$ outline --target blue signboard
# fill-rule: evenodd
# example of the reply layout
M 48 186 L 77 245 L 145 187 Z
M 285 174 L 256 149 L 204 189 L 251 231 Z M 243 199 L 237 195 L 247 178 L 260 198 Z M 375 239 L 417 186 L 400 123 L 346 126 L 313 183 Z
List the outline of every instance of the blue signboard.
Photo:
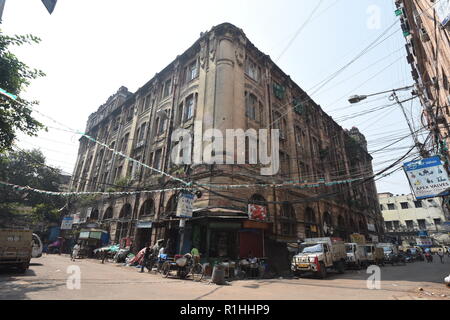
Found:
M 423 199 L 446 196 L 450 194 L 449 190 L 450 186 L 450 183 L 446 169 L 445 169 L 441 160 L 438 156 L 429 158 L 405 163 L 404 165 L 404 169 L 417 200 Z

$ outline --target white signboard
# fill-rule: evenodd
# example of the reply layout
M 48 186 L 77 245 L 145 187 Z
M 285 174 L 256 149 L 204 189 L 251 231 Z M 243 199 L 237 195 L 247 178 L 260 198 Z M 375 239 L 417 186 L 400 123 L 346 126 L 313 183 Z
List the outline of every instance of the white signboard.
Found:
M 194 194 L 188 193 L 182 193 L 179 195 L 176 215 L 177 217 L 188 218 L 192 218 L 193 212 L 193 210 Z
M 61 226 L 61 230 L 70 230 L 72 229 L 73 221 L 73 217 L 64 217 Z
M 420 246 L 432 246 L 433 244 L 432 240 L 428 238 L 417 238 L 416 241 L 417 245 Z
M 73 224 L 79 224 L 80 222 L 80 216 L 81 214 L 79 213 L 77 213 L 73 215 Z
M 447 25 L 450 21 L 450 0 L 440 0 L 435 4 L 435 8 L 440 21 L 443 26 Z
M 404 164 L 404 169 L 411 186 L 415 195 L 418 200 L 422 199 L 433 198 L 439 196 L 445 196 L 450 194 L 447 190 L 450 188 L 450 183 L 448 175 L 445 168 L 443 166 L 442 162 L 438 156 L 430 158 L 417 161 L 409 162 Z

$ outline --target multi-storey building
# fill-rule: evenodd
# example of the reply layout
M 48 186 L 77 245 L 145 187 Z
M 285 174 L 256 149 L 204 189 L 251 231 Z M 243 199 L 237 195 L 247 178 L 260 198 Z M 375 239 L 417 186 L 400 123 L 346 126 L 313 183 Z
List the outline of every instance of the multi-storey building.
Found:
M 179 219 L 175 216 L 178 191 L 159 192 L 154 194 L 132 194 L 119 197 L 104 197 L 89 204 L 91 220 L 99 219 L 110 232 L 113 240 L 117 241 L 125 237 L 132 238 L 139 250 L 148 241 L 154 242 L 158 239 L 171 239 L 170 252 L 188 251 L 194 245 L 207 258 L 234 258 L 247 256 L 250 250 L 257 256 L 265 256 L 274 261 L 288 242 L 315 236 L 339 236 L 347 239 L 351 233 L 356 232 L 375 237 L 382 233 L 383 226 L 374 179 L 348 182 L 352 178 L 372 177 L 372 158 L 358 141 L 364 141 L 356 127 L 348 134 L 328 115 L 266 55 L 261 52 L 250 42 L 241 29 L 226 22 L 201 35 L 195 44 L 133 94 L 123 87 L 89 117 L 86 130 L 89 135 L 134 159 L 187 181 L 211 185 L 251 185 L 240 189 L 200 189 L 203 194 L 194 202 L 194 215 L 180 231 Z M 205 150 L 209 143 L 198 139 L 210 129 L 218 129 L 225 135 L 226 129 L 280 129 L 280 170 L 275 176 L 260 176 L 261 165 L 245 164 L 208 164 L 196 162 L 191 165 L 175 165 L 170 156 L 177 144 L 171 140 L 172 132 L 182 127 L 191 133 L 195 147 Z M 173 188 L 183 186 L 178 182 L 124 158 L 86 138 L 81 138 L 72 187 L 77 191 L 106 191 L 112 188 L 129 191 Z M 267 217 L 264 222 L 248 220 L 248 204 L 254 204 L 267 211 Z M 283 183 L 287 181 L 304 181 L 314 186 L 278 188 L 271 186 L 257 186 L 263 184 Z M 331 181 L 341 181 L 341 184 L 324 185 Z M 120 188 L 125 181 L 129 182 L 126 189 Z M 75 206 L 73 212 L 86 210 Z
M 396 0 L 397 12 L 401 20 L 401 24 L 406 40 L 407 61 L 411 64 L 412 76 L 416 83 L 419 96 L 424 109 L 424 114 L 428 124 L 428 128 L 434 133 L 436 145 L 444 156 L 448 158 L 450 137 L 449 131 L 450 115 L 450 86 L 449 82 L 450 72 L 450 0 L 431 1 L 427 0 Z
M 398 238 L 409 243 L 415 243 L 421 231 L 425 231 L 432 236 L 438 236 L 442 234 L 447 234 L 447 228 L 446 224 L 450 220 L 446 206 L 444 206 L 442 198 L 435 198 L 424 200 L 416 200 L 413 195 L 397 195 L 395 196 L 391 193 L 381 193 L 379 196 L 380 208 L 382 212 L 385 224 L 386 235 Z

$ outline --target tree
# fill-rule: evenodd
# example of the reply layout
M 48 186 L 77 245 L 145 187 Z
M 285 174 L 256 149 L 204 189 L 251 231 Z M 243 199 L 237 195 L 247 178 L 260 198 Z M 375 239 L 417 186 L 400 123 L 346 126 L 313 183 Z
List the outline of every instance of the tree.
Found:
M 58 191 L 60 183 L 61 171 L 45 164 L 45 158 L 40 150 L 36 149 L 28 151 L 8 151 L 0 155 L 0 180 L 9 183 L 49 191 Z M 34 222 L 55 222 L 56 210 L 62 207 L 65 203 L 63 198 L 32 192 L 20 192 L 9 187 L 0 185 L 0 215 L 3 219 L 12 220 L 19 218 L 19 211 L 21 217 L 30 219 Z M 34 207 L 27 218 L 23 215 L 23 210 L 18 210 L 24 207 Z
M 20 46 L 26 44 L 40 43 L 40 39 L 32 35 L 15 35 L 11 37 L 6 35 L 2 34 L 0 29 L 0 87 L 10 93 L 19 96 L 25 87 L 30 86 L 30 81 L 39 77 L 46 76 L 43 72 L 36 69 L 32 69 L 18 59 L 14 54 L 9 51 L 9 46 Z M 36 135 L 36 132 L 45 127 L 42 124 L 32 117 L 32 106 L 38 103 L 35 101 L 30 101 L 20 98 L 12 100 L 0 94 L 0 154 L 10 148 L 19 131 L 31 136 Z

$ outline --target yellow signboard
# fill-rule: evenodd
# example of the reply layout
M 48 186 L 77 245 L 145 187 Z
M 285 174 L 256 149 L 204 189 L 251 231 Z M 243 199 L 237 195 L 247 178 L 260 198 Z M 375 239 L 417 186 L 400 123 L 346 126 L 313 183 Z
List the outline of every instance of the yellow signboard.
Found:
M 364 235 L 358 234 L 355 233 L 355 234 L 350 235 L 351 241 L 353 243 L 362 244 L 366 244 L 366 240 Z

